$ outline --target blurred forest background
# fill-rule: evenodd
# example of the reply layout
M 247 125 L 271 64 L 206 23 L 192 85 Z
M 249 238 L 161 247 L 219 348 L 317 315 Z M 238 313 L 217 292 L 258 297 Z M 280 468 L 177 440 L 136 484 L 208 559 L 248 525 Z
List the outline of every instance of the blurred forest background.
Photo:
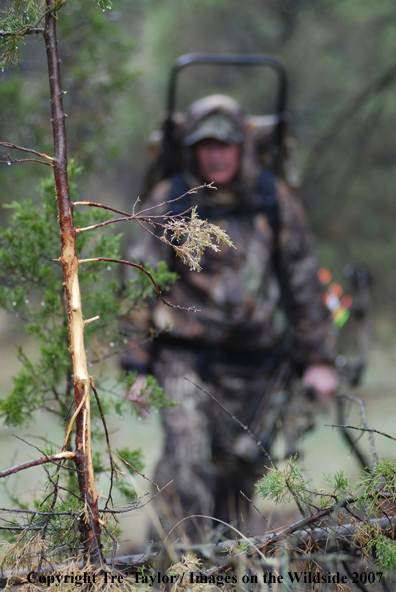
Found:
M 279 59 L 287 69 L 290 82 L 290 132 L 298 141 L 298 155 L 301 167 L 301 193 L 317 240 L 321 261 L 337 273 L 347 262 L 364 263 L 373 272 L 376 307 L 391 312 L 396 281 L 394 220 L 396 211 L 394 195 L 396 150 L 394 127 L 396 115 L 396 6 L 389 0 L 374 2 L 367 0 L 187 0 L 115 0 L 113 9 L 103 13 L 91 0 L 69 0 L 59 19 L 59 35 L 70 155 L 86 168 L 80 185 L 86 199 L 100 193 L 105 200 L 131 205 L 139 193 L 148 153 L 146 146 L 149 135 L 156 127 L 165 104 L 169 70 L 174 60 L 183 53 L 194 52 L 269 54 Z M 19 73 L 11 68 L 0 75 L 0 135 L 3 140 L 52 152 L 44 50 L 35 39 L 26 39 Z M 181 77 L 180 107 L 209 92 L 229 92 L 239 99 L 249 112 L 259 114 L 271 110 L 275 79 L 258 69 L 250 69 L 246 75 L 231 68 L 196 67 Z M 34 165 L 6 166 L 0 167 L 1 203 L 23 196 L 31 196 L 41 169 Z
M 130 210 L 141 190 L 143 176 L 148 160 L 147 138 L 157 126 L 165 106 L 168 77 L 173 61 L 184 52 L 272 54 L 285 66 L 289 77 L 290 134 L 297 139 L 301 178 L 301 193 L 316 239 L 320 263 L 329 267 L 337 279 L 346 264 L 364 264 L 372 274 L 375 336 L 379 347 L 369 382 L 372 395 L 382 380 L 391 394 L 394 382 L 394 297 L 396 289 L 396 234 L 393 227 L 396 216 L 396 4 L 390 0 L 181 0 L 115 0 L 111 10 L 101 11 L 92 0 L 68 0 L 58 19 L 58 31 L 62 70 L 69 153 L 84 169 L 79 182 L 81 199 L 90 199 Z M 0 139 L 52 154 L 52 142 L 44 46 L 35 39 L 25 39 L 19 71 L 12 67 L 0 73 Z M 182 75 L 178 105 L 182 108 L 197 97 L 216 92 L 226 92 L 240 100 L 250 114 L 271 113 L 275 94 L 275 77 L 255 68 L 243 73 L 237 69 L 196 67 Z M 25 198 L 38 199 L 34 189 L 44 171 L 33 164 L 0 165 L 0 204 Z M 1 316 L 2 392 L 9 387 L 13 367 L 9 348 L 11 323 Z M 131 240 L 131 228 L 124 227 L 125 241 Z M 7 224 L 7 210 L 2 210 L 0 224 Z

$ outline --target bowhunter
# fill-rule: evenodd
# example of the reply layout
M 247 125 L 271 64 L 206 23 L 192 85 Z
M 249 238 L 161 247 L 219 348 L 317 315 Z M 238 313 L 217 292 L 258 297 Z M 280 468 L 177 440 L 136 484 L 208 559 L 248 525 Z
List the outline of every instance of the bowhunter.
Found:
M 154 265 L 163 259 L 180 277 L 166 298 L 175 305 L 196 307 L 201 312 L 195 313 L 164 306 L 158 301 L 143 312 L 146 324 L 159 330 L 169 327 L 151 346 L 142 347 L 125 361 L 126 368 L 142 373 L 129 396 L 134 400 L 144 381 L 144 373 L 152 372 L 169 398 L 178 405 L 161 411 L 166 443 L 153 480 L 161 487 L 174 480 L 155 500 L 162 512 L 175 519 L 197 514 L 235 522 L 244 504 L 240 489 L 250 498 L 258 476 L 256 463 L 249 458 L 242 428 L 217 406 L 215 402 L 191 383 L 198 384 L 213 395 L 242 423 L 251 426 L 258 413 L 264 416 L 271 403 L 270 380 L 285 355 L 291 357 L 304 385 L 314 388 L 323 402 L 327 402 L 338 385 L 334 369 L 335 342 L 329 313 L 323 303 L 312 239 L 300 202 L 286 184 L 271 171 L 260 167 L 254 144 L 246 130 L 246 119 L 239 104 L 228 96 L 214 95 L 195 101 L 187 111 L 181 132 L 182 158 L 179 172 L 155 186 L 144 208 L 178 197 L 191 188 L 213 181 L 218 190 L 205 189 L 166 206 L 164 212 L 180 213 L 197 203 L 199 217 L 215 222 L 228 233 L 236 249 L 225 247 L 217 253 L 207 249 L 201 261 L 202 272 L 191 271 L 176 258 L 170 248 L 146 232 L 133 246 L 130 254 L 136 260 Z M 183 522 L 181 530 L 193 538 L 197 538 L 197 525 L 189 519 Z M 273 425 L 264 428 L 273 433 Z

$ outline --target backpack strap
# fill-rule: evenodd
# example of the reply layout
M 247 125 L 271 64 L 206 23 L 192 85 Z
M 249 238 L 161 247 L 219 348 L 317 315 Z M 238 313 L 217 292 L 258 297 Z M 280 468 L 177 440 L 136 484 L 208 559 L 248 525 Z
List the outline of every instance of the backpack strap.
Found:
M 263 169 L 260 174 L 257 185 L 259 198 L 259 202 L 256 206 L 250 207 L 238 207 L 230 211 L 223 208 L 216 208 L 205 210 L 200 210 L 199 213 L 202 218 L 227 216 L 236 215 L 240 216 L 244 215 L 248 215 L 252 216 L 258 212 L 262 212 L 266 215 L 269 224 L 274 234 L 274 247 L 272 258 L 275 272 L 278 279 L 281 290 L 281 302 L 283 307 L 287 312 L 289 307 L 286 287 L 287 283 L 282 272 L 280 261 L 279 242 L 280 222 L 279 205 L 275 182 L 277 177 L 272 170 L 267 169 Z M 180 172 L 170 177 L 171 185 L 169 200 L 177 199 L 178 197 L 183 196 L 172 204 L 171 209 L 173 214 L 181 214 L 193 205 L 192 200 L 192 195 L 185 194 L 190 190 Z
M 268 169 L 263 169 L 258 180 L 258 191 L 260 199 L 260 202 L 257 210 L 265 213 L 267 217 L 270 226 L 274 233 L 276 246 L 277 247 L 280 227 L 279 206 L 275 183 L 276 177 L 274 172 Z
M 176 173 L 170 177 L 170 181 L 171 185 L 168 200 L 178 200 L 171 204 L 171 211 L 173 215 L 180 215 L 190 207 L 192 206 L 191 199 L 191 195 L 185 195 L 190 189 L 187 185 L 184 179 L 180 173 Z
M 290 311 L 290 302 L 288 296 L 287 283 L 284 272 L 281 265 L 280 256 L 279 234 L 280 230 L 280 223 L 279 202 L 275 184 L 276 176 L 274 172 L 268 169 L 263 169 L 260 175 L 258 183 L 260 197 L 261 207 L 267 216 L 268 221 L 274 233 L 274 247 L 272 255 L 272 259 L 274 270 L 278 280 L 281 292 L 281 303 L 286 313 Z

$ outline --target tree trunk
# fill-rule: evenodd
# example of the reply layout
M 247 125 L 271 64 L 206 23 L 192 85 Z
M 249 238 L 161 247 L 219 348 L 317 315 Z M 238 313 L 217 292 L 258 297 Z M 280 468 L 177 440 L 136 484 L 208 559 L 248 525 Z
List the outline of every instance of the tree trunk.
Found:
M 67 157 L 65 119 L 63 108 L 63 93 L 61 85 L 56 33 L 56 3 L 52 0 L 46 0 L 45 32 L 44 36 L 47 56 L 51 99 L 52 122 L 54 139 L 54 172 L 56 196 L 58 204 L 61 245 L 61 262 L 64 275 L 68 312 L 69 349 L 73 366 L 75 409 L 83 402 L 76 420 L 76 454 L 75 463 L 78 470 L 78 478 L 81 500 L 84 506 L 81 524 L 85 555 L 94 565 L 103 565 L 104 561 L 101 548 L 101 527 L 98 509 L 98 498 L 95 485 L 91 448 L 90 397 L 90 383 L 84 345 L 84 322 L 82 312 L 78 272 L 78 262 L 75 243 L 76 233 L 74 226 L 67 171 Z

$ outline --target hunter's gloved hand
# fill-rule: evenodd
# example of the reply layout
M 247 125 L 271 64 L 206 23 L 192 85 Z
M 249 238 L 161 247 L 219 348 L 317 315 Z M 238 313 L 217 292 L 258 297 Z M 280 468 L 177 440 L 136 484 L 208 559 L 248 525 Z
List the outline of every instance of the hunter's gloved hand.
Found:
M 149 414 L 146 408 L 151 393 L 151 389 L 147 388 L 147 375 L 139 375 L 136 379 L 132 386 L 129 390 L 126 395 L 126 399 L 130 400 L 136 408 L 139 414 L 143 419 L 147 418 Z
M 307 367 L 302 377 L 302 381 L 304 386 L 313 388 L 318 393 L 320 401 L 324 403 L 328 403 L 338 386 L 338 377 L 336 372 L 331 365 L 323 363 L 316 363 L 318 364 L 313 364 Z

